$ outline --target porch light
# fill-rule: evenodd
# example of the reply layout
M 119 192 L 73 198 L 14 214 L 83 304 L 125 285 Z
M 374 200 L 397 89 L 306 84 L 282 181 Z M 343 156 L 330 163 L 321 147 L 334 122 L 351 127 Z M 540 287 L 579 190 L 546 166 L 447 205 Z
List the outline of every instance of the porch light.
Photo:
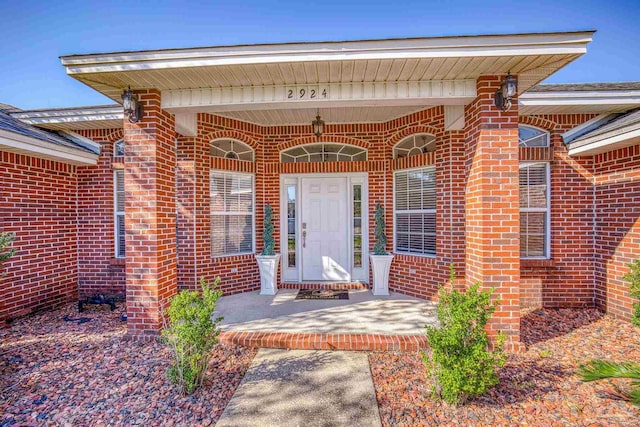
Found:
M 517 77 L 511 76 L 509 72 L 503 81 L 502 81 L 500 89 L 497 90 L 494 95 L 494 102 L 495 106 L 503 111 L 508 111 L 511 107 L 513 98 L 516 94 L 517 90 Z
M 121 97 L 123 101 L 123 108 L 125 116 L 127 117 L 130 123 L 135 123 L 139 122 L 143 114 L 143 106 L 138 100 L 137 95 L 133 93 L 129 87 L 122 93 Z
M 312 121 L 312 124 L 313 132 L 317 138 L 320 138 L 324 131 L 324 125 L 325 123 L 321 118 L 319 114 L 319 110 L 317 110 L 317 114 L 315 120 Z

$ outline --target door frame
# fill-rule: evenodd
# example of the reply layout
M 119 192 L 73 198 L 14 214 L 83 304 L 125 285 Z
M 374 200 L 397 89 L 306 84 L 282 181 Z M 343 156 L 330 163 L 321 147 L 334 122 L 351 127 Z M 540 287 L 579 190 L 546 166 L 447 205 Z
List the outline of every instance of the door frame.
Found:
M 347 178 L 347 204 L 348 236 L 349 242 L 348 246 L 351 282 L 357 282 L 368 283 L 369 279 L 369 210 L 368 173 L 352 173 L 322 173 L 280 174 L 280 242 L 282 262 L 280 264 L 282 283 L 302 283 L 302 263 L 303 263 L 300 237 L 301 233 L 301 212 L 304 196 L 301 192 L 301 181 L 305 178 Z M 353 234 L 353 185 L 362 185 L 361 210 L 362 214 L 362 267 L 354 267 Z M 296 211 L 295 225 L 296 237 L 296 267 L 291 269 L 288 265 L 287 204 L 287 187 L 295 185 L 296 193 L 295 207 Z

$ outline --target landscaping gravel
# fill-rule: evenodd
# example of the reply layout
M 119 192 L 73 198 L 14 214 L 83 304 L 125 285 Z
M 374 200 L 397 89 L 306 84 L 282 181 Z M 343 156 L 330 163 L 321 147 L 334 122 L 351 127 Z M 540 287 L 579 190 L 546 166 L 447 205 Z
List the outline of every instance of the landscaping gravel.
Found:
M 75 305 L 69 305 L 61 309 L 35 315 L 18 321 L 9 328 L 0 329 L 0 427 L 16 425 L 23 426 L 39 425 L 90 426 L 122 425 L 203 426 L 214 425 L 239 384 L 257 350 L 219 345 L 213 352 L 208 378 L 203 388 L 187 398 L 180 395 L 165 374 L 171 356 L 165 346 L 157 342 L 138 342 L 124 339 L 127 324 L 121 321 L 121 303 L 116 311 L 112 312 L 105 306 L 88 306 L 84 313 L 79 314 Z M 92 319 L 85 323 L 63 321 L 65 316 L 75 319 L 84 317 Z
M 544 309 L 523 314 L 521 333 L 528 350 L 522 354 L 510 354 L 507 364 L 500 372 L 501 383 L 487 394 L 457 408 L 430 399 L 431 382 L 426 377 L 424 366 L 419 353 L 370 353 L 369 358 L 382 420 L 384 426 L 452 425 L 459 426 L 480 425 L 491 426 L 506 425 L 550 426 L 559 425 L 582 426 L 640 426 L 640 410 L 629 403 L 615 398 L 615 389 L 607 382 L 582 383 L 574 372 L 578 365 L 594 358 L 604 358 L 617 361 L 630 360 L 640 361 L 640 331 L 630 324 L 603 315 L 595 309 L 575 310 L 571 309 L 549 310 Z

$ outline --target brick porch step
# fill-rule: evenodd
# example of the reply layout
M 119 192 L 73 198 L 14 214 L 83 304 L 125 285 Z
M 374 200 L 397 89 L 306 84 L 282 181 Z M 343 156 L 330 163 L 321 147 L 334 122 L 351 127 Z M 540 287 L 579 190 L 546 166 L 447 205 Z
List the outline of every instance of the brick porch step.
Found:
M 428 347 L 426 336 L 417 335 L 391 335 L 369 334 L 325 334 L 303 333 L 259 332 L 250 332 L 228 331 L 220 333 L 218 339 L 220 343 L 239 345 L 249 347 L 287 349 L 322 350 L 382 351 L 417 351 Z
M 277 288 L 282 289 L 331 289 L 350 290 L 354 290 L 371 289 L 369 285 L 365 283 L 355 282 L 349 283 L 287 283 L 279 284 Z

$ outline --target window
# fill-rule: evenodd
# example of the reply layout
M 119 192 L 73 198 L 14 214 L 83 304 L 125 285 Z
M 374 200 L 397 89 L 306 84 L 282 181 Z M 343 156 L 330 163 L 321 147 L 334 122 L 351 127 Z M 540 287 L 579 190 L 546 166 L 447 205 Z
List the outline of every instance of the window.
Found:
M 520 125 L 518 129 L 519 141 L 519 147 L 549 147 L 549 133 L 543 130 L 529 126 Z
M 124 178 L 124 170 L 116 170 L 114 173 L 114 214 L 115 258 L 125 258 L 125 228 L 124 219 L 125 201 Z
M 210 173 L 211 215 L 211 251 L 213 256 L 230 255 L 254 252 L 254 180 L 253 175 L 230 172 L 214 171 L 213 169 Z
M 320 143 L 316 144 L 311 144 L 293 147 L 281 152 L 281 162 L 286 163 L 330 162 L 345 161 L 343 162 L 358 161 L 363 161 L 367 160 L 367 153 L 366 149 L 357 146 L 335 143 Z
M 115 157 L 120 157 L 124 156 L 124 140 L 120 140 L 116 142 L 115 141 L 113 155 Z
M 210 149 L 210 155 L 213 157 L 242 160 L 252 162 L 254 159 L 254 151 L 250 146 L 243 142 L 230 139 L 219 139 L 211 142 Z
M 287 264 L 288 268 L 296 268 L 296 185 L 287 185 L 287 255 L 288 253 Z
M 424 167 L 426 168 L 398 171 L 394 177 L 395 231 L 394 235 L 396 252 L 424 255 L 435 256 L 436 252 L 436 173 L 435 166 Z
M 352 188 L 353 196 L 352 202 L 353 204 L 352 210 L 353 214 L 353 268 L 359 268 L 363 267 L 362 258 L 363 258 L 362 241 L 362 184 L 353 184 Z
M 393 157 L 394 159 L 398 158 L 409 157 L 429 152 L 435 151 L 435 136 L 428 134 L 415 134 L 405 138 L 396 144 L 393 149 Z
M 522 258 L 549 258 L 549 164 L 544 162 L 521 162 L 519 172 L 520 216 L 520 249 Z

